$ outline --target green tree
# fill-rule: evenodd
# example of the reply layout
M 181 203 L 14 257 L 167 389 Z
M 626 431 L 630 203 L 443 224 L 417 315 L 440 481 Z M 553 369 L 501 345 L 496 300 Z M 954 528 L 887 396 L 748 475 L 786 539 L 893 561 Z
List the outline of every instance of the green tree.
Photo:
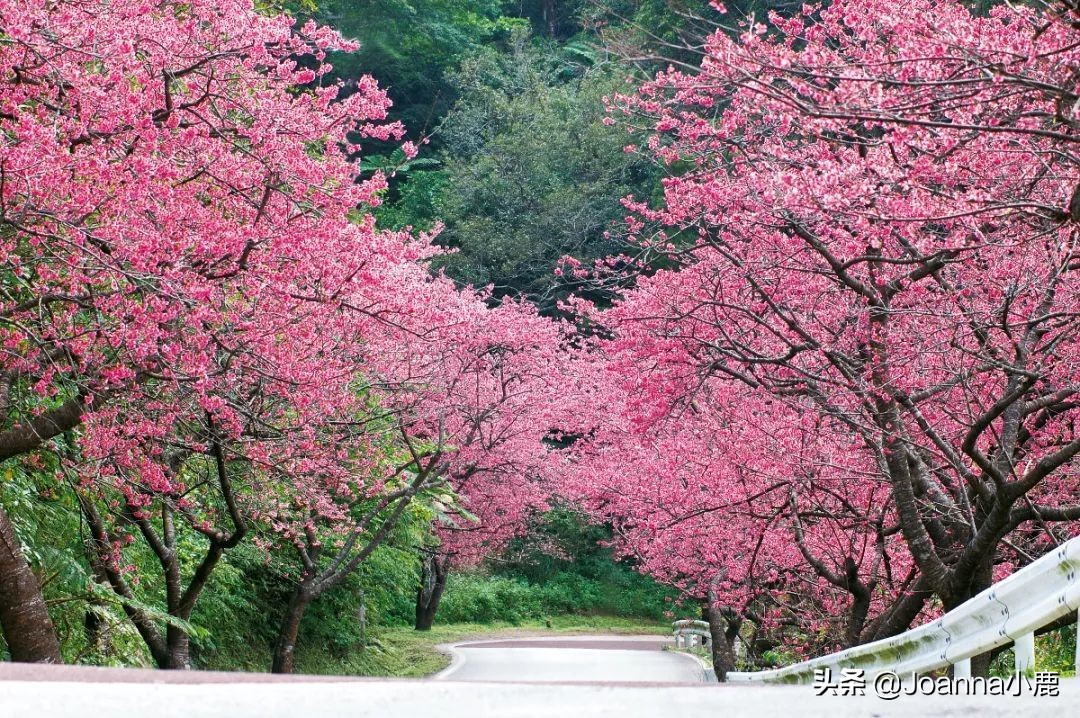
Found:
M 602 98 L 624 86 L 615 68 L 593 63 L 596 59 L 587 46 L 531 42 L 525 33 L 517 32 L 505 53 L 488 47 L 465 60 L 450 78 L 460 98 L 440 128 L 442 169 L 414 173 L 381 218 L 400 225 L 428 226 L 437 217 L 447 225 L 439 241 L 457 251 L 440 262 L 447 273 L 458 281 L 479 286 L 493 285 L 495 296 L 525 295 L 549 312 L 570 289 L 570 281 L 554 276 L 561 256 L 569 254 L 585 262 L 613 253 L 620 245 L 607 232 L 626 215 L 619 198 L 631 194 L 649 194 L 656 183 L 657 171 L 651 164 L 623 152 L 626 136 L 604 125 L 605 110 Z
M 332 59 L 337 76 L 351 78 L 371 74 L 388 90 L 395 104 L 391 119 L 403 121 L 413 137 L 424 136 L 432 130 L 454 102 L 455 96 L 447 77 L 464 56 L 508 36 L 512 28 L 523 26 L 526 22 L 503 15 L 503 0 L 320 0 L 316 17 L 335 27 L 346 37 L 359 41 L 360 49 L 353 53 L 336 55 Z

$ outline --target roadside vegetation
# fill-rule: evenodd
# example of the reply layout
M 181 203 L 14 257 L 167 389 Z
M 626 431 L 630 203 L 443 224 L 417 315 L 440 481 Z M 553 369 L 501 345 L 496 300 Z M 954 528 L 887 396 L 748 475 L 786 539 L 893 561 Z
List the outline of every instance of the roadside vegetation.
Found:
M 424 537 L 426 513 L 411 513 L 360 569 L 311 608 L 302 622 L 295 671 L 302 673 L 417 677 L 445 668 L 448 659 L 435 645 L 478 637 L 505 637 L 550 632 L 667 633 L 675 594 L 634 570 L 601 545 L 611 535 L 605 528 L 587 524 L 579 513 L 563 507 L 537 520 L 530 534 L 484 565 L 450 575 L 435 626 L 429 631 L 415 631 L 412 622 L 421 566 L 412 547 Z M 19 519 L 20 534 L 28 537 L 27 550 L 32 559 L 54 567 L 42 580 L 46 599 L 60 635 L 65 661 L 92 665 L 153 667 L 153 659 L 124 612 L 125 603 L 95 585 L 90 568 L 78 555 L 69 556 L 51 546 L 78 541 L 81 528 L 78 513 L 61 492 L 30 494 L 29 477 L 10 475 L 4 508 Z M 275 567 L 258 548 L 245 544 L 223 557 L 186 627 L 191 633 L 193 667 L 210 670 L 265 671 L 270 666 L 280 616 L 288 598 Z M 149 581 L 140 584 L 141 608 L 154 611 L 149 604 L 162 587 Z M 154 563 L 151 554 L 135 553 L 133 574 Z M 157 612 L 154 616 L 165 623 L 170 618 Z M 7 648 L 0 637 L 0 658 Z
M 732 668 L 763 668 L 895 636 L 963 603 L 1080 533 L 1080 195 L 1079 10 L 1075 0 L 841 0 L 804 4 L 784 0 L 256 0 L 23 0 L 3 4 L 0 62 L 0 661 L 416 676 L 439 668 L 438 643 L 511 631 L 664 631 L 672 617 L 708 620 L 719 680 Z M 1075 626 L 1039 637 L 1045 668 L 1062 668 L 1075 649 Z M 1008 671 L 1008 656 L 975 658 L 973 672 Z
M 431 675 L 447 667 L 451 660 L 449 654 L 439 649 L 439 645 L 471 640 L 512 638 L 545 635 L 607 634 L 622 635 L 669 634 L 671 628 L 664 623 L 614 617 L 563 615 L 541 620 L 530 620 L 513 623 L 502 621 L 438 624 L 429 631 L 417 631 L 407 625 L 374 628 L 364 644 L 356 644 L 337 651 L 328 651 L 309 643 L 297 656 L 297 672 L 308 674 L 419 678 Z M 202 667 L 211 670 L 238 670 L 261 671 L 269 659 L 269 651 L 256 649 L 216 655 Z

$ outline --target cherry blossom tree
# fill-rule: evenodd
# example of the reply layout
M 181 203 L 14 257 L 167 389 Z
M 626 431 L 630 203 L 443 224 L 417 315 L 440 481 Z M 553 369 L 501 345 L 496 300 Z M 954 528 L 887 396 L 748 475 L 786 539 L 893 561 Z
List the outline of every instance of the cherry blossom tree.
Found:
M 354 407 L 353 415 L 319 423 L 321 435 L 308 445 L 326 447 L 331 451 L 315 477 L 306 471 L 306 496 L 299 501 L 293 492 L 287 492 L 264 512 L 263 521 L 271 531 L 272 555 L 281 566 L 292 592 L 273 653 L 273 672 L 292 673 L 300 625 L 309 605 L 345 580 L 389 535 L 415 498 L 447 491 L 445 472 L 449 454 L 454 452 L 455 428 L 448 426 L 445 415 L 454 396 L 451 391 L 458 377 L 447 358 L 455 353 L 456 341 L 476 333 L 487 309 L 472 293 L 458 292 L 447 278 L 429 276 L 423 265 L 401 266 L 393 273 L 396 288 L 353 304 L 380 318 L 380 326 L 370 327 L 364 336 L 365 357 L 353 363 L 364 375 L 365 406 Z M 359 439 L 362 443 L 344 452 L 341 447 Z M 350 481 L 360 489 L 343 491 Z M 359 465 L 349 465 L 350 456 L 359 459 Z
M 0 430 L 0 459 L 42 450 L 58 453 L 89 527 L 88 550 L 97 579 L 113 590 L 161 668 L 186 668 L 189 662 L 187 621 L 220 556 L 253 532 L 269 551 L 296 555 L 300 565 L 275 652 L 274 670 L 291 671 L 299 623 L 308 604 L 339 583 L 383 541 L 415 496 L 446 486 L 498 506 L 487 515 L 508 525 L 534 497 L 517 478 L 541 457 L 554 403 L 536 395 L 555 369 L 563 330 L 521 304 L 490 309 L 480 295 L 431 274 L 425 261 L 435 253 L 428 236 L 378 231 L 369 213 L 387 184 L 381 174 L 356 181 L 356 137 L 400 138 L 401 127 L 382 123 L 389 102 L 368 77 L 349 94 L 325 80 L 327 50 L 351 47 L 325 28 L 255 12 L 247 1 L 197 3 L 73 0 L 5 4 L 0 190 L 4 271 L 0 302 L 6 416 Z M 0 615 L 16 660 L 60 660 L 37 585 L 3 516 L 4 545 Z M 161 576 L 139 576 L 126 551 L 137 540 L 157 558 Z M 149 606 L 137 583 L 147 577 L 162 585 L 162 609 Z M 180 558 L 193 537 L 202 543 L 198 560 Z
M 273 671 L 292 672 L 300 623 L 308 605 L 342 582 L 384 541 L 413 501 L 420 497 L 443 514 L 481 523 L 475 530 L 464 532 L 471 538 L 483 534 L 485 546 L 521 530 L 528 508 L 540 501 L 534 470 L 548 455 L 543 440 L 556 418 L 563 398 L 549 389 L 563 367 L 565 328 L 537 314 L 529 304 L 505 303 L 492 309 L 472 290 L 460 291 L 444 276 L 413 283 L 410 290 L 379 300 L 381 324 L 365 333 L 365 347 L 370 356 L 361 367 L 376 401 L 355 420 L 321 421 L 331 435 L 310 443 L 332 448 L 325 465 L 303 471 L 305 497 L 290 491 L 270 509 L 268 519 L 280 548 L 272 553 L 277 563 L 293 553 L 300 561 L 289 573 L 293 593 L 275 648 Z M 341 450 L 351 438 L 342 428 L 350 425 L 365 443 L 346 453 Z M 466 542 L 458 539 L 447 552 L 462 556 Z M 341 490 L 350 477 L 361 489 Z M 350 463 L 354 456 L 369 468 Z
M 422 547 L 420 587 L 417 592 L 416 630 L 430 630 L 451 568 L 474 565 L 501 552 L 511 540 L 527 531 L 530 517 L 543 510 L 560 482 L 559 461 L 551 436 L 568 424 L 580 398 L 573 388 L 577 357 L 569 327 L 539 316 L 529 304 L 506 302 L 487 314 L 481 332 L 452 341 L 453 394 L 439 399 L 435 404 L 452 409 L 446 420 L 456 428 L 455 452 L 450 456 L 444 474 L 457 499 L 452 505 L 436 505 L 435 545 Z
M 721 636 L 712 644 L 718 650 L 729 648 L 744 625 L 752 629 L 750 659 L 760 659 L 762 650 L 793 639 L 792 627 L 799 629 L 800 637 L 792 647 L 803 652 L 820 652 L 863 641 L 876 629 L 872 621 L 906 588 L 904 581 L 910 560 L 893 527 L 887 490 L 879 484 L 868 492 L 848 477 L 867 473 L 868 468 L 859 453 L 837 444 L 815 414 L 793 415 L 782 405 L 736 387 L 699 387 L 691 406 L 674 407 L 651 419 L 640 414 L 644 367 L 634 371 L 608 354 L 611 385 L 603 389 L 605 422 L 597 421 L 588 439 L 575 446 L 562 488 L 599 519 L 611 522 L 621 552 L 658 580 L 681 589 L 689 601 L 715 607 Z M 733 652 L 728 649 L 724 669 L 733 668 Z M 713 388 L 730 390 L 726 397 L 711 394 Z
M 184 463 L 198 455 L 214 464 L 228 528 L 191 524 L 210 541 L 205 568 L 246 530 L 230 499 L 223 444 L 239 438 L 251 424 L 247 403 L 267 394 L 310 414 L 340 409 L 346 393 L 301 392 L 299 385 L 341 387 L 341 368 L 321 352 L 360 340 L 363 321 L 378 319 L 358 307 L 344 329 L 334 318 L 388 266 L 423 259 L 431 249 L 400 234 L 380 234 L 355 208 L 374 205 L 385 182 L 381 175 L 357 184 L 348 156 L 356 135 L 388 138 L 400 135 L 401 127 L 378 124 L 389 102 L 367 77 L 348 98 L 319 79 L 330 67 L 298 68 L 298 55 L 322 60 L 329 48 L 348 48 L 330 31 L 310 23 L 296 28 L 288 17 L 260 15 L 245 1 L 199 3 L 73 1 L 4 3 L 5 41 L 0 49 L 2 146 L 0 160 L 0 250 L 5 264 L 0 309 L 5 417 L 0 432 L 0 459 L 42 449 L 51 439 L 84 424 L 76 449 L 88 463 L 79 478 L 88 511 L 102 491 L 120 491 L 127 518 L 154 546 L 145 508 L 156 500 L 165 522 L 159 553 L 166 573 L 176 576 L 168 515 L 193 521 L 199 516 L 182 505 Z M 4 516 L 0 518 L 5 540 L 0 568 L 6 590 L 0 619 L 16 660 L 59 660 L 38 588 Z M 186 615 L 204 577 L 198 571 L 185 591 L 170 579 L 170 609 Z M 104 526 L 91 521 L 95 541 L 102 549 L 109 538 Z M 319 337 L 320 326 L 336 328 Z
M 613 333 L 603 352 L 621 362 L 614 371 L 640 373 L 626 416 L 649 422 L 699 413 L 714 416 L 669 429 L 645 466 L 625 471 L 626 485 L 665 488 L 644 478 L 668 461 L 675 478 L 687 472 L 681 463 L 710 457 L 700 470 L 714 506 L 753 499 L 757 521 L 784 520 L 788 545 L 775 570 L 802 571 L 839 590 L 852 615 L 862 593 L 893 583 L 888 600 L 872 599 L 867 619 L 840 632 L 850 642 L 903 631 L 934 597 L 948 610 L 1076 531 L 1077 377 L 1077 225 L 1080 220 L 1077 161 L 1078 11 L 1073 3 L 1000 4 L 979 15 L 958 2 L 843 0 L 795 14 L 711 36 L 698 72 L 669 68 L 630 96 L 613 99 L 614 113 L 648 137 L 641 148 L 672 168 L 661 207 L 630 200 L 648 263 L 675 267 L 644 274 L 618 304 L 596 320 Z M 684 574 L 698 557 L 682 529 L 648 519 L 636 502 L 617 511 L 641 531 L 628 545 L 647 546 L 668 571 Z M 709 526 L 722 555 L 706 565 L 723 581 L 746 574 L 752 549 L 739 521 L 728 532 Z M 721 477 L 753 465 L 754 483 L 733 491 Z M 811 441 L 797 445 L 800 428 Z

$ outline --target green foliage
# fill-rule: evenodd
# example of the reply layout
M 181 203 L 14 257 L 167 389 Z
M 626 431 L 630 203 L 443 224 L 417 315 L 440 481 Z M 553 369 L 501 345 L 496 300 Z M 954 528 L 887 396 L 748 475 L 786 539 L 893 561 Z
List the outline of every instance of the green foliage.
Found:
M 556 507 L 538 518 L 527 537 L 515 542 L 493 572 L 451 573 L 437 619 L 441 622 L 480 622 L 503 621 L 511 623 L 560 615 L 600 615 L 661 620 L 677 594 L 635 571 L 630 565 L 616 560 L 602 544 L 611 537 L 608 528 L 589 524 L 573 507 Z
M 403 121 L 414 137 L 425 136 L 438 126 L 459 96 L 451 78 L 462 61 L 485 49 L 504 50 L 512 37 L 530 29 L 537 36 L 564 42 L 568 54 L 578 54 L 590 64 L 597 54 L 588 41 L 587 27 L 595 24 L 597 0 L 322 0 L 311 4 L 310 0 L 288 0 L 284 4 L 297 15 L 312 14 L 319 20 L 338 29 L 345 37 L 359 41 L 360 51 L 344 55 L 337 53 L 330 58 L 337 76 L 351 80 L 370 73 L 388 90 L 395 105 L 390 118 Z M 632 14 L 643 0 L 637 0 L 628 11 Z M 614 17 L 608 12 L 604 19 L 609 23 Z M 668 20 L 677 16 L 667 13 Z M 644 0 L 645 5 L 657 0 Z
M 407 511 L 387 540 L 341 583 L 309 606 L 302 623 L 298 645 L 310 655 L 324 654 L 334 661 L 366 646 L 371 626 L 408 625 L 412 619 L 419 567 L 415 557 L 415 546 L 424 538 L 431 511 L 420 502 Z M 267 671 L 270 655 L 290 592 L 292 566 L 287 561 L 271 558 L 248 542 L 225 554 L 195 610 L 191 621 L 207 630 L 193 641 L 193 657 L 201 668 Z
M 485 576 L 471 573 L 450 574 L 446 592 L 440 605 L 438 618 L 440 622 L 456 623 L 460 622 L 485 623 L 500 621 L 516 624 L 526 619 L 543 617 L 545 611 L 538 591 L 521 579 Z
M 716 30 L 723 17 L 704 2 L 697 0 L 589 0 L 580 13 L 580 24 L 591 29 L 601 37 L 604 44 L 622 56 L 632 56 L 638 68 L 646 72 L 664 67 L 671 62 L 683 62 L 694 67 L 700 59 L 699 49 L 704 38 Z M 740 17 L 757 14 L 760 18 L 763 5 L 769 0 L 727 0 L 726 5 L 733 16 Z
M 503 3 L 498 0 L 324 0 L 318 4 L 317 18 L 335 27 L 345 36 L 360 41 L 360 51 L 346 55 L 336 54 L 331 58 L 336 74 L 347 79 L 371 73 L 389 93 L 396 106 L 390 119 L 401 120 L 415 137 L 427 134 L 443 116 L 454 100 L 453 90 L 446 81 L 446 73 L 455 66 L 461 57 L 487 43 L 497 42 L 522 22 L 503 15 Z
M 454 280 L 479 286 L 494 285 L 496 296 L 524 294 L 549 311 L 569 290 L 570 285 L 553 274 L 560 257 L 570 254 L 586 262 L 621 249 L 619 243 L 607 235 L 626 215 L 619 199 L 629 194 L 648 195 L 656 183 L 656 168 L 636 156 L 624 154 L 625 134 L 604 124 L 603 96 L 623 88 L 617 75 L 593 66 L 586 45 L 558 47 L 530 43 L 519 34 L 510 52 L 487 49 L 464 61 L 451 78 L 460 98 L 439 130 L 443 150 L 439 195 L 401 193 L 399 223 L 421 226 L 438 216 L 447 226 L 439 241 L 456 251 L 440 264 Z
M 367 155 L 362 158 L 360 167 L 364 171 L 380 171 L 387 175 L 398 174 L 404 175 L 416 169 L 435 167 L 439 164 L 438 160 L 422 157 L 417 157 L 410 160 L 406 156 L 404 150 L 399 147 L 394 149 L 387 155 Z
M 205 629 L 192 638 L 192 659 L 197 666 L 262 671 L 267 669 L 269 662 L 259 662 L 249 649 L 255 644 L 269 649 L 276 637 L 276 626 L 274 621 L 288 597 L 280 580 L 270 569 L 263 553 L 246 541 L 223 555 L 193 613 L 191 622 Z M 230 657 L 227 661 L 218 660 L 222 655 Z
M 562 40 L 572 37 L 581 30 L 581 12 L 595 0 L 514 0 L 513 5 L 518 15 L 529 20 L 534 32 L 542 36 Z
M 1055 671 L 1062 674 L 1074 674 L 1076 670 L 1075 661 L 1077 637 L 1077 624 L 1074 623 L 1043 635 L 1036 638 L 1036 649 L 1037 669 L 1041 671 Z
M 615 65 L 594 32 L 622 48 L 660 39 L 673 45 L 686 33 L 699 38 L 708 30 L 696 27 L 689 1 L 672 3 L 667 0 L 482 1 L 450 0 L 325 0 L 315 15 L 362 43 L 359 52 L 331 57 L 337 75 L 349 79 L 370 71 L 389 92 L 395 104 L 390 118 L 403 121 L 412 137 L 431 137 L 420 158 L 407 163 L 400 152 L 366 142 L 362 169 L 393 173 L 391 188 L 376 215 L 384 227 L 429 229 L 439 220 L 446 224 L 439 242 L 456 251 L 438 263 L 455 281 L 476 286 L 493 285 L 495 297 L 525 295 L 548 313 L 576 287 L 574 278 L 554 276 L 560 258 L 568 254 L 586 263 L 624 249 L 616 238 L 626 212 L 619 201 L 625 196 L 651 197 L 656 194 L 660 172 L 641 156 L 622 152 L 628 136 L 621 129 L 605 126 L 603 97 L 625 89 L 626 66 Z
M 431 229 L 441 218 L 441 201 L 448 188 L 449 178 L 444 170 L 419 170 L 409 174 L 406 182 L 399 184 L 395 187 L 393 200 L 377 208 L 375 213 L 380 226 L 391 228 L 413 227 L 422 230 Z
M 1071 676 L 1076 674 L 1075 658 L 1077 635 L 1077 625 L 1074 623 L 1035 637 L 1035 653 L 1036 663 L 1035 670 L 1056 672 L 1062 675 Z M 1015 657 L 1012 649 L 1007 649 L 998 654 L 991 663 L 989 673 L 994 676 L 1009 677 L 1014 673 Z
M 665 608 L 664 593 L 655 586 L 628 586 L 585 577 L 575 573 L 560 573 L 544 584 L 532 584 L 522 578 L 469 572 L 450 575 L 445 595 L 439 609 L 438 622 L 461 622 L 488 623 L 501 621 L 516 625 L 529 620 L 561 615 L 600 615 L 661 620 Z
M 561 504 L 538 516 L 527 535 L 511 544 L 508 557 L 501 565 L 500 571 L 505 574 L 519 575 L 534 583 L 547 583 L 561 573 L 577 573 L 587 578 L 616 583 L 628 583 L 640 579 L 643 586 L 654 586 L 651 581 L 637 573 L 629 563 L 616 561 L 610 548 L 605 547 L 612 537 L 610 527 L 590 523 L 583 513 L 572 505 Z
M 111 592 L 96 584 L 83 550 L 84 530 L 78 506 L 73 493 L 61 477 L 52 454 L 8 460 L 0 468 L 0 503 L 10 518 L 22 543 L 24 554 L 38 577 L 49 612 L 60 639 L 62 656 L 66 662 L 100 665 L 150 665 L 143 642 L 123 613 L 123 608 Z M 0 637 L 0 659 L 6 658 L 6 647 Z

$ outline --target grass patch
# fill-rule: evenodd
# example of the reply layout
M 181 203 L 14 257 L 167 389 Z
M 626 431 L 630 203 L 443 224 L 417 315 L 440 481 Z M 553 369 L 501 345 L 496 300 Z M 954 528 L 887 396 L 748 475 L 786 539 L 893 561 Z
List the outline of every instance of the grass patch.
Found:
M 527 621 L 516 624 L 497 622 L 485 624 L 464 623 L 437 625 L 430 631 L 420 632 L 408 627 L 382 627 L 373 629 L 366 646 L 357 646 L 343 652 L 333 652 L 324 647 L 300 644 L 297 653 L 297 673 L 325 675 L 419 678 L 434 674 L 449 665 L 451 658 L 437 649 L 436 645 L 467 640 L 555 635 L 596 634 L 635 635 L 648 634 L 667 635 L 671 630 L 667 624 L 618 617 L 596 616 L 556 616 L 546 620 Z M 270 651 L 267 646 L 244 646 L 242 654 L 219 653 L 204 667 L 213 670 L 266 671 L 270 663 Z

